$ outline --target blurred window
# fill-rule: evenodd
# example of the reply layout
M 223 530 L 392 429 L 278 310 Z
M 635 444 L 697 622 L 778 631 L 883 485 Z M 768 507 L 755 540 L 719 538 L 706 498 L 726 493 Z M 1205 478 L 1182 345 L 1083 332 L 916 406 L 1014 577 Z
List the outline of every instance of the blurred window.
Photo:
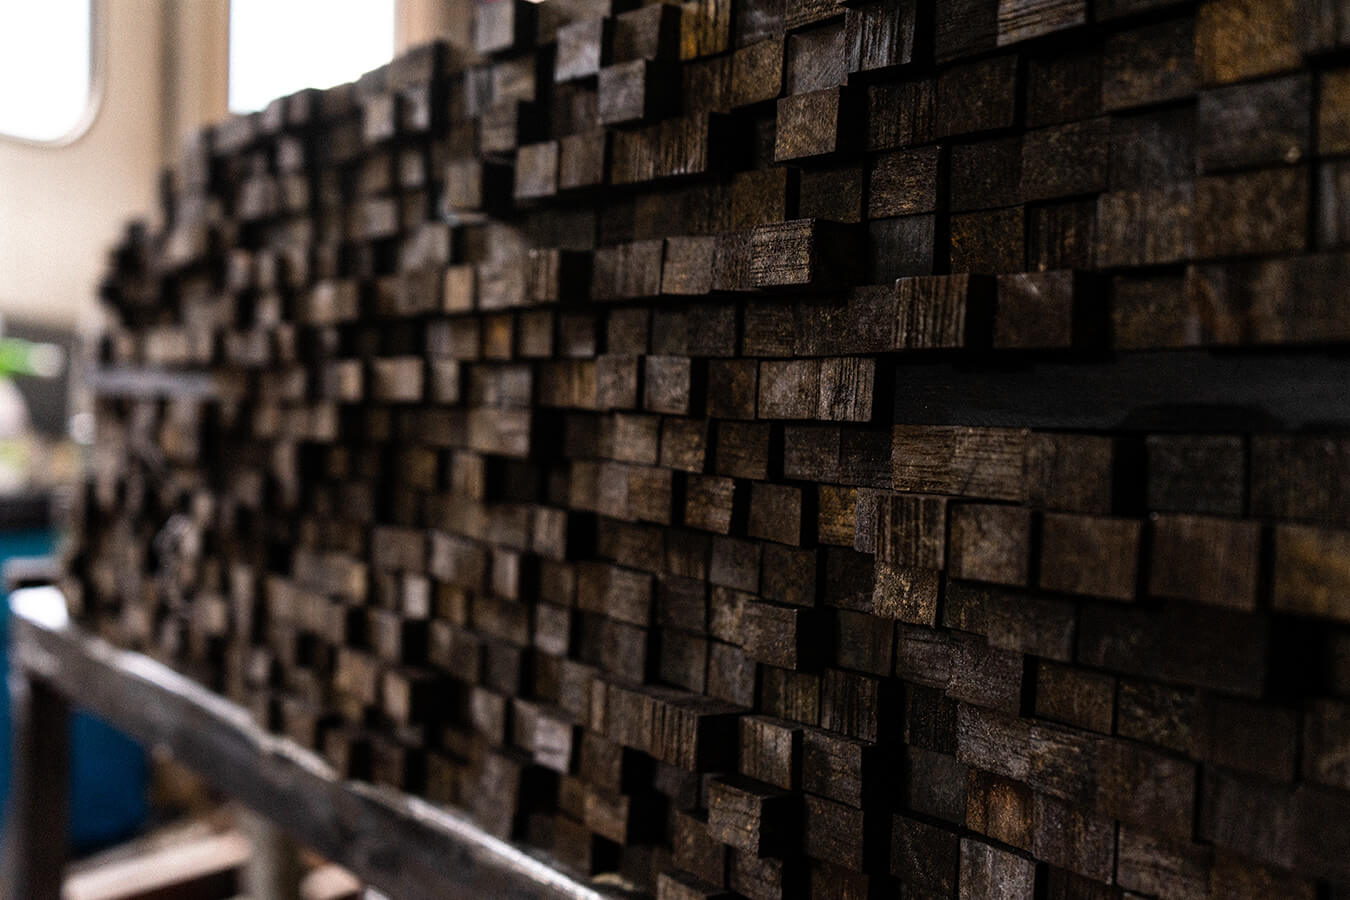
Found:
M 394 0 L 230 0 L 229 105 L 232 112 L 242 113 L 262 109 L 272 100 L 305 88 L 324 88 L 349 81 L 390 61 L 393 55 L 395 22 Z
M 76 138 L 92 120 L 94 110 L 93 69 L 93 16 L 91 0 L 0 0 L 0 86 L 0 135 L 36 142 L 63 142 Z

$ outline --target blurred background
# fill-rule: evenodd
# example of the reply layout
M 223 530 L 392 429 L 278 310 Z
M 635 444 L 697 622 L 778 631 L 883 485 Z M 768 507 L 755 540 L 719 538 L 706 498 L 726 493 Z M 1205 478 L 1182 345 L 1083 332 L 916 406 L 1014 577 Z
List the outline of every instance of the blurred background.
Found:
M 0 142 L 0 562 L 14 568 L 57 547 L 64 490 L 79 472 L 94 427 L 80 388 L 81 338 L 99 329 L 96 298 L 110 247 L 131 218 L 154 220 L 160 171 L 173 164 L 185 137 L 230 114 L 259 110 L 274 98 L 307 87 L 321 88 L 350 81 L 407 48 L 442 36 L 463 43 L 470 23 L 465 0 L 0 0 Z M 74 725 L 72 843 L 87 860 L 67 894 L 80 898 L 233 896 L 240 888 L 238 870 L 250 847 L 248 822 L 218 805 L 192 778 L 164 763 L 155 763 L 136 745 L 98 722 L 82 716 Z M 0 696 L 0 801 L 9 793 L 9 716 L 7 691 Z M 321 868 L 309 896 L 346 897 L 356 888 L 350 879 Z M 155 893 L 137 873 L 169 874 L 182 867 L 178 893 Z M 136 850 L 107 849 L 134 838 Z

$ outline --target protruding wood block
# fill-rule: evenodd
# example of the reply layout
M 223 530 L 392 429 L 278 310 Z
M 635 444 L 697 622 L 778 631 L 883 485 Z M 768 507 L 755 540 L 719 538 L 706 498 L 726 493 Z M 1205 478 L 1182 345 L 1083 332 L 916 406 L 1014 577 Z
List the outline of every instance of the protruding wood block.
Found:
M 893 432 L 893 481 L 895 489 L 901 491 L 1021 501 L 1026 491 L 1022 477 L 1023 461 L 1028 432 L 1016 429 L 968 428 L 945 426 L 916 426 L 896 425 Z
M 757 856 L 778 855 L 790 838 L 796 821 L 794 797 L 790 792 L 737 775 L 713 779 L 708 785 L 708 828 L 711 835 L 724 844 Z
M 798 724 L 765 716 L 747 716 L 740 719 L 739 772 L 746 777 L 787 790 L 797 790 L 802 764 L 802 727 Z
M 784 97 L 778 101 L 774 159 L 779 162 L 808 158 L 847 151 L 852 137 L 853 127 L 857 119 L 858 98 L 845 87 L 832 87 Z

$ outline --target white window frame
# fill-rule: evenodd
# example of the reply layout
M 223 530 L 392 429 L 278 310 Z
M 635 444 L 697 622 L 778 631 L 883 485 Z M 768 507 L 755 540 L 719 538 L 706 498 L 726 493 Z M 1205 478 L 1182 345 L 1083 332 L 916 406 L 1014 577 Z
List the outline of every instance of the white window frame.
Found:
M 48 139 L 12 134 L 0 128 L 0 141 L 34 147 L 55 149 L 71 145 L 80 140 L 90 129 L 97 118 L 102 106 L 106 88 L 105 51 L 106 35 L 106 0 L 87 0 L 89 7 L 89 69 L 88 86 L 83 110 L 73 125 L 65 134 Z M 41 0 L 29 0 L 29 2 L 41 2 Z

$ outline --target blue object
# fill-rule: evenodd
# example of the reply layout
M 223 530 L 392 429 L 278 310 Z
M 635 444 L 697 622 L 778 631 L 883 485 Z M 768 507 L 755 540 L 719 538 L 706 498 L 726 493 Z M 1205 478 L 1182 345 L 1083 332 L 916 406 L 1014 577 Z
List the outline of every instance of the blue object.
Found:
M 128 838 L 142 829 L 147 817 L 148 765 L 144 751 L 129 738 L 87 713 L 77 713 L 72 717 L 70 841 L 73 853 L 88 852 Z M 54 550 L 56 536 L 49 530 L 0 533 L 0 566 L 7 558 L 49 555 Z M 12 741 L 9 691 L 0 689 L 0 811 L 6 806 L 10 789 Z M 8 672 L 8 597 L 0 610 L 0 670 Z

